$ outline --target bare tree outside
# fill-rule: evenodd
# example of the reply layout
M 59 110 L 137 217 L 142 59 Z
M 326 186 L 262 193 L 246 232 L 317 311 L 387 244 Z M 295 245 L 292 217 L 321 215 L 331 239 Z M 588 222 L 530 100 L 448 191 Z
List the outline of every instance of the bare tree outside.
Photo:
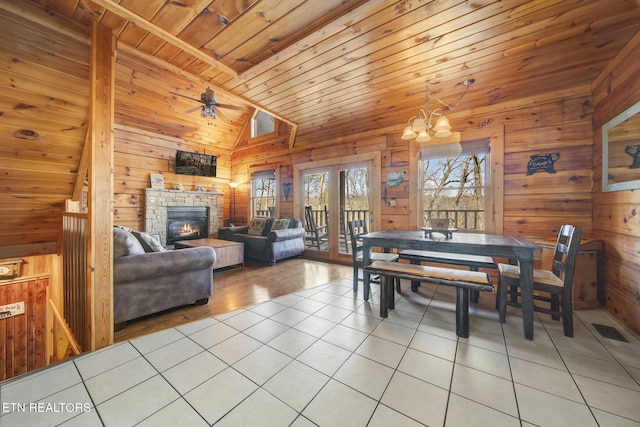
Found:
M 328 190 L 329 172 L 320 172 L 318 173 L 312 173 L 304 175 L 304 206 L 311 206 L 315 210 L 324 209 L 324 207 L 328 205 Z
M 459 228 L 484 230 L 485 226 L 484 216 L 485 204 L 485 177 L 486 157 L 485 153 L 451 158 L 423 160 L 423 180 L 422 184 L 423 194 L 423 225 L 428 226 L 430 218 L 449 218 L 453 221 L 452 226 Z
M 362 167 L 364 168 L 357 168 L 344 170 L 345 192 L 345 204 L 344 206 L 345 210 L 369 210 L 369 173 L 368 168 Z
M 266 216 L 270 214 L 270 208 L 275 208 L 276 204 L 275 196 L 276 194 L 276 180 L 273 178 L 260 178 L 252 180 L 253 205 L 254 213 L 253 211 L 254 216 Z
M 348 210 L 369 210 L 369 172 L 367 168 L 356 168 L 342 171 L 344 179 L 344 199 L 345 203 L 344 208 Z M 304 178 L 304 184 L 305 188 L 304 195 L 304 204 L 307 206 L 312 206 L 314 210 L 321 210 L 328 205 L 328 184 L 329 176 L 328 172 L 306 174 Z

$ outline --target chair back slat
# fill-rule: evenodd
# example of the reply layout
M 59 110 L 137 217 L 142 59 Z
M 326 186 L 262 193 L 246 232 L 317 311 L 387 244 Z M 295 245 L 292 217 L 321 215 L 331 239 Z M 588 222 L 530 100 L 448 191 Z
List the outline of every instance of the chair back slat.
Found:
M 315 220 L 313 214 L 312 206 L 305 206 L 305 230 L 308 232 L 314 233 L 316 229 L 315 222 Z
M 560 229 L 554 254 L 552 270 L 554 274 L 563 279 L 564 286 L 570 293 L 573 280 L 575 265 L 579 251 L 582 233 L 582 228 L 566 224 Z
M 358 253 L 362 251 L 363 246 L 362 245 L 360 236 L 368 233 L 367 224 L 367 220 L 354 220 L 348 222 L 349 235 L 351 242 L 352 253 L 354 260 L 358 258 Z

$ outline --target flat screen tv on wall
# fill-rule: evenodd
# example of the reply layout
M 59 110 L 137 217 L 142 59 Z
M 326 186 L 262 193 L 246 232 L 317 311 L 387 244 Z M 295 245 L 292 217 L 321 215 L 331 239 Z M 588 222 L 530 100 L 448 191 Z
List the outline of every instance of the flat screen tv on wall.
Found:
M 205 176 L 216 177 L 217 160 L 217 156 L 181 151 L 178 150 L 176 154 L 176 163 L 175 174 Z

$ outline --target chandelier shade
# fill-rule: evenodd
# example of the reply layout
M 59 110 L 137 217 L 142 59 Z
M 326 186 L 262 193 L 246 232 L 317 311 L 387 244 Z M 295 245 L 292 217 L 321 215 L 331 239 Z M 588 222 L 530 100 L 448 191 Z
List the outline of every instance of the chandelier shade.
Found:
M 401 138 L 403 140 L 409 140 L 413 139 L 417 137 L 417 133 L 413 131 L 412 127 L 411 125 L 407 125 L 404 130 L 403 134 Z
M 415 142 L 424 143 L 429 142 L 431 139 L 426 129 L 421 131 L 420 131 L 415 139 L 417 141 Z

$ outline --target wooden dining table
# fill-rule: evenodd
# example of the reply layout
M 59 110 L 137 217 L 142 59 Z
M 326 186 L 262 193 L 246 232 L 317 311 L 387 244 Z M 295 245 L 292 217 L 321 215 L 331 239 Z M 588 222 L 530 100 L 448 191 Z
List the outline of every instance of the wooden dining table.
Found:
M 363 248 L 363 264 L 368 266 L 371 262 L 372 247 L 379 247 L 387 251 L 393 248 L 444 252 L 460 254 L 489 256 L 508 259 L 512 263 L 516 263 L 520 266 L 522 312 L 525 338 L 533 340 L 533 318 L 534 314 L 533 285 L 533 270 L 534 252 L 540 249 L 535 245 L 522 237 L 487 234 L 456 232 L 451 234 L 450 238 L 444 239 L 433 239 L 430 234 L 423 231 L 412 231 L 387 230 L 371 232 L 362 236 Z M 368 301 L 370 292 L 370 274 L 365 273 L 363 287 L 364 299 Z

